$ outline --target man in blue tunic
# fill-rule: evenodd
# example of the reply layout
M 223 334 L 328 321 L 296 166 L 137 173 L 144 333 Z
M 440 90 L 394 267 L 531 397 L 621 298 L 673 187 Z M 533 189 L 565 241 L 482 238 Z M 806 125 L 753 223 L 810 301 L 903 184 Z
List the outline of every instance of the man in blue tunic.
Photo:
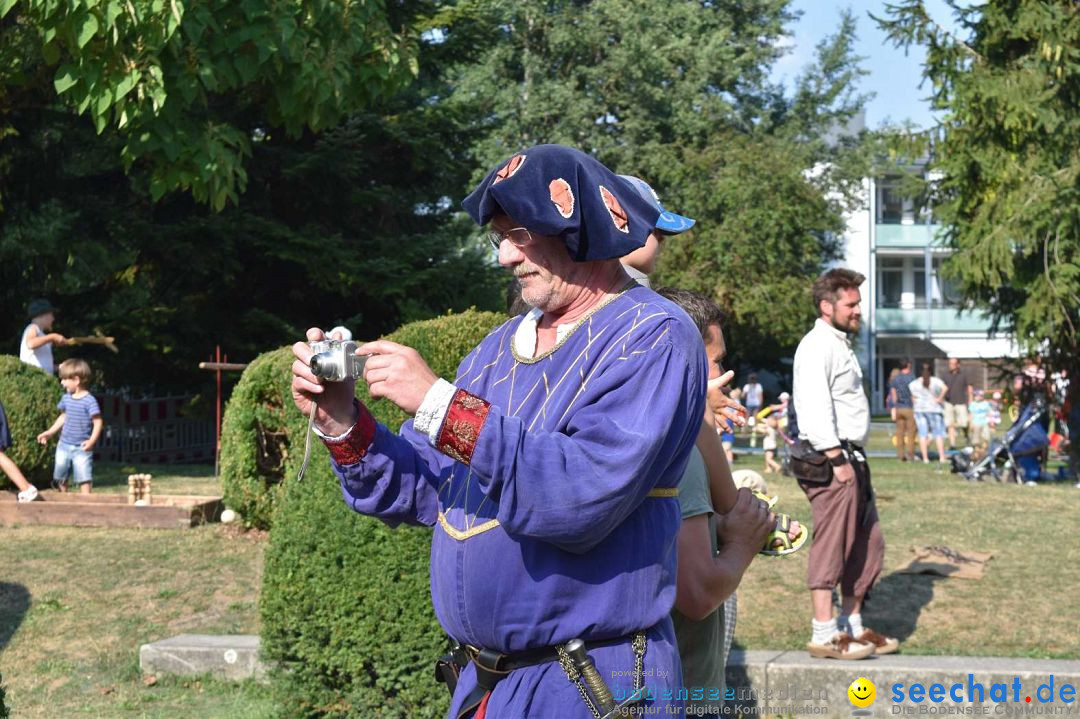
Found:
M 595 717 L 563 644 L 578 637 L 616 699 L 631 695 L 635 681 L 647 691 L 649 711 L 681 716 L 680 666 L 670 616 L 675 594 L 676 540 L 680 519 L 677 489 L 704 412 L 707 366 L 696 327 L 678 307 L 628 278 L 617 259 L 645 243 L 657 213 L 633 188 L 587 154 L 547 144 L 525 150 L 493 169 L 462 205 L 479 225 L 489 224 L 500 263 L 515 274 L 531 311 L 498 327 L 462 361 L 453 383 L 435 376 L 415 350 L 387 341 L 370 342 L 357 351 L 369 355 L 364 372 L 372 397 L 385 397 L 413 416 L 397 433 L 376 423 L 348 383 L 318 384 L 308 368 L 308 344 L 295 345 L 293 392 L 298 407 L 307 414 L 312 396 L 319 399 L 314 423 L 329 450 L 348 505 L 392 525 L 403 522 L 434 527 L 430 573 L 433 605 L 440 623 L 471 659 L 461 672 L 453 698 L 450 717 Z M 322 332 L 313 328 L 307 339 L 321 339 Z

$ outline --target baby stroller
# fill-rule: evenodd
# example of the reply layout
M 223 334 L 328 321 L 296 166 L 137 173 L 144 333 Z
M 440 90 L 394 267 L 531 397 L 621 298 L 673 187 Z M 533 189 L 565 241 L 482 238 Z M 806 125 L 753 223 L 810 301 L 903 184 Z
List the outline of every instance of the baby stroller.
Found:
M 1042 423 L 1047 411 L 1045 400 L 1037 396 L 1024 407 L 1013 426 L 1006 432 L 1002 440 L 991 443 L 984 457 L 973 462 L 971 448 L 952 456 L 952 472 L 960 474 L 969 481 L 994 480 L 1001 482 L 1014 481 L 1022 485 L 1025 481 L 1041 479 L 1044 449 L 1049 446 L 1049 438 L 1046 429 Z

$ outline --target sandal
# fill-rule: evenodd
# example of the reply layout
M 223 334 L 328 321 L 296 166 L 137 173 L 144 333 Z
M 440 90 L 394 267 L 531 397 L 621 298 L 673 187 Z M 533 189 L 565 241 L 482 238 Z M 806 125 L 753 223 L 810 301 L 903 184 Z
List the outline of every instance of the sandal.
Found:
M 779 499 L 779 496 L 769 496 L 757 490 L 751 490 L 752 494 L 758 499 L 764 502 L 767 508 L 771 510 L 777 503 Z
M 787 514 L 777 513 L 776 528 L 767 535 L 764 547 L 759 553 L 768 556 L 786 556 L 799 550 L 806 542 L 809 536 L 808 530 L 805 524 L 800 523 L 800 532 L 793 541 L 789 536 L 791 524 L 791 519 Z
M 825 644 L 808 643 L 807 648 L 811 657 L 822 658 L 830 658 L 844 660 L 852 660 L 865 659 L 874 653 L 875 648 L 873 644 L 858 641 L 846 633 L 837 633 Z
M 899 641 L 895 638 L 891 637 L 887 637 L 867 627 L 854 641 L 871 644 L 875 647 L 874 653 L 878 655 L 891 654 L 897 652 L 899 645 Z

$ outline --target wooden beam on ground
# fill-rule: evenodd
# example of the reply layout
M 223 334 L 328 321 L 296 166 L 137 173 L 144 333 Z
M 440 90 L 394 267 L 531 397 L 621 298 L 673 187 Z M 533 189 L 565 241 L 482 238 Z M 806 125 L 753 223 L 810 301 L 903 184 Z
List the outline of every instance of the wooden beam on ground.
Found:
M 16 503 L 14 493 L 0 492 L 0 525 L 53 525 L 103 527 L 184 528 L 218 520 L 224 507 L 220 496 L 154 495 L 149 506 L 128 505 L 126 494 L 95 494 L 85 495 L 75 492 L 65 493 L 42 491 L 38 502 Z

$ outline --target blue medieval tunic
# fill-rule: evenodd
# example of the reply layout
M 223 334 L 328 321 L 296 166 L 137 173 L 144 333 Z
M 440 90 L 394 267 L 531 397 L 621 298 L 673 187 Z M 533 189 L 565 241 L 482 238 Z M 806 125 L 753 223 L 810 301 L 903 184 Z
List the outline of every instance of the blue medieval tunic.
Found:
M 676 539 L 681 517 L 676 489 L 700 426 L 707 376 L 702 338 L 682 310 L 641 285 L 632 286 L 582 320 L 547 353 L 534 357 L 515 352 L 514 336 L 523 318 L 512 319 L 494 331 L 460 363 L 451 404 L 434 443 L 408 420 L 397 435 L 362 411 L 350 450 L 329 443 L 346 502 L 357 512 L 377 517 L 392 526 L 402 522 L 434 527 L 430 572 L 434 611 L 449 636 L 462 643 L 509 653 L 552 646 L 580 636 L 587 644 L 647 630 L 644 683 L 660 712 L 681 713 L 683 691 L 678 653 L 669 614 L 675 597 Z M 488 702 L 487 717 L 497 719 L 592 716 L 557 661 L 514 670 L 496 686 Z M 629 641 L 588 651 L 617 699 L 632 692 L 634 655 Z M 461 676 L 451 708 L 452 717 L 476 682 L 471 663 Z

